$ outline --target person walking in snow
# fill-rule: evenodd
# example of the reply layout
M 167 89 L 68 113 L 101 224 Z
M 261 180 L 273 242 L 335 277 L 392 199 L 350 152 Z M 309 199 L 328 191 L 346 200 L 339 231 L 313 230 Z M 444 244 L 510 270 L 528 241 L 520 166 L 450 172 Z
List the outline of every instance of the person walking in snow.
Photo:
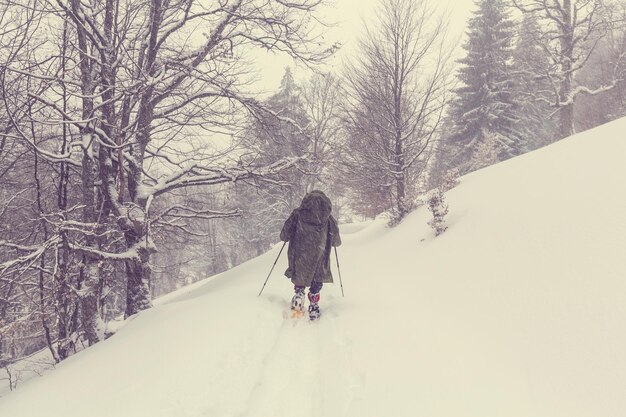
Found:
M 289 242 L 288 255 L 288 268 L 284 275 L 291 279 L 294 286 L 295 293 L 292 299 L 291 309 L 297 312 L 303 312 L 305 288 L 309 287 L 308 297 L 309 301 L 309 318 L 314 321 L 320 317 L 319 301 L 320 297 L 320 291 L 324 283 L 332 283 L 333 279 L 330 267 L 330 258 L 331 248 L 342 245 L 337 223 L 331 214 L 332 204 L 329 198 L 321 191 L 315 190 L 305 195 L 299 207 L 294 210 L 285 222 L 280 235 L 282 241 Z

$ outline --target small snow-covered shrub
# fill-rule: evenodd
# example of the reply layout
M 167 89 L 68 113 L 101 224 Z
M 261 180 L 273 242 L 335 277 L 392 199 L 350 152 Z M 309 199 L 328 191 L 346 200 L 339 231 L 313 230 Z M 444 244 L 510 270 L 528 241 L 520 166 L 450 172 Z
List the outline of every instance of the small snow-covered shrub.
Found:
M 445 224 L 445 217 L 448 213 L 448 205 L 445 199 L 445 192 L 455 187 L 459 184 L 459 169 L 450 169 L 445 173 L 439 186 L 430 192 L 426 202 L 434 218 L 427 223 L 435 230 L 437 236 L 443 233 L 447 228 Z
M 437 237 L 444 232 L 447 228 L 445 221 L 445 217 L 448 212 L 448 204 L 446 203 L 443 188 L 440 187 L 434 190 L 428 200 L 428 206 L 433 215 L 433 219 L 428 222 L 428 223 L 435 231 Z

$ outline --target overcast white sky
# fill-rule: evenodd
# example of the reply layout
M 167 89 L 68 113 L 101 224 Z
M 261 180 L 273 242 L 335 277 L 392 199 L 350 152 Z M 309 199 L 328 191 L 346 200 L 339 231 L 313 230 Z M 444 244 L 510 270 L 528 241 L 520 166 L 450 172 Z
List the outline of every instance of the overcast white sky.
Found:
M 376 26 L 376 16 L 374 12 L 380 0 L 330 0 L 333 6 L 328 7 L 326 12 L 330 20 L 337 22 L 337 26 L 328 35 L 337 39 L 342 43 L 343 47 L 329 62 L 331 69 L 338 69 L 343 59 L 353 53 L 356 41 L 363 28 L 364 20 L 371 26 Z M 295 66 L 291 58 L 270 53 L 260 52 L 255 64 L 260 70 L 260 78 L 259 87 L 267 91 L 275 91 L 278 87 L 286 66 Z M 448 10 L 450 14 L 450 41 L 458 40 L 464 33 L 467 21 L 474 7 L 474 0 L 432 0 L 443 10 Z M 301 77 L 306 73 L 306 69 L 295 67 L 296 78 Z

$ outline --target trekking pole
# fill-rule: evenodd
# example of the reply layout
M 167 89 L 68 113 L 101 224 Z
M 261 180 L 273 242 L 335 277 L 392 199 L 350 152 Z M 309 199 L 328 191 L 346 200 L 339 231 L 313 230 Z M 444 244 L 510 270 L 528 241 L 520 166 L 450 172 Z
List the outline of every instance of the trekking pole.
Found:
M 283 246 L 282 246 L 276 259 L 265 281 L 261 290 L 258 295 L 259 296 L 261 295 L 272 273 L 274 268 L 277 263 L 280 256 L 287 242 L 284 242 Z
M 337 267 L 339 276 L 341 289 L 342 295 L 342 297 L 345 297 L 344 292 L 342 281 L 342 279 L 339 264 L 337 251 L 337 247 L 334 247 L 335 251 Z

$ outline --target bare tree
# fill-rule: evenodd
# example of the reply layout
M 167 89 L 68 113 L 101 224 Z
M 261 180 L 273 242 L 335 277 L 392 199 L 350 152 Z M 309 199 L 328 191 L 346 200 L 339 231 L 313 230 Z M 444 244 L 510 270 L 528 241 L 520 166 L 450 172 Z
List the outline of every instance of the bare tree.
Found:
M 342 93 L 343 89 L 340 79 L 331 74 L 315 74 L 303 88 L 303 94 L 305 107 L 309 120 L 309 129 L 311 162 L 309 168 L 309 183 L 306 190 L 312 190 L 322 185 L 332 195 L 336 194 L 333 190 L 334 181 L 331 177 L 331 169 L 338 161 L 338 146 L 342 134 L 341 117 Z
M 448 90 L 450 50 L 443 44 L 446 38 L 447 23 L 444 16 L 440 15 L 432 3 L 427 1 L 384 0 L 379 10 L 380 24 L 375 30 L 368 30 L 361 41 L 358 55 L 345 71 L 349 101 L 346 114 L 347 144 L 345 155 L 346 178 L 356 192 L 358 200 L 372 202 L 374 214 L 384 210 L 392 210 L 396 219 L 401 219 L 410 211 L 419 179 L 423 179 L 426 160 L 440 124 Z
M 626 80 L 626 60 L 622 59 L 626 48 L 626 1 L 613 2 L 615 7 L 611 9 L 612 18 L 610 20 L 615 23 L 610 25 L 606 36 L 602 38 L 589 58 L 587 65 L 578 72 L 577 78 L 581 84 L 587 85 L 592 89 L 611 84 L 616 79 L 618 84 L 611 90 L 595 95 L 583 95 L 579 97 L 575 110 L 575 123 L 576 129 L 585 130 L 613 120 L 626 114 L 626 96 L 625 92 Z
M 576 75 L 585 65 L 612 23 L 609 2 L 601 0 L 512 0 L 513 4 L 523 13 L 536 15 L 540 28 L 537 42 L 547 54 L 550 62 L 545 73 L 535 74 L 535 77 L 549 80 L 549 91 L 535 93 L 538 100 L 546 100 L 555 108 L 559 116 L 559 133 L 562 138 L 574 134 L 574 108 L 576 99 L 580 94 L 595 95 L 611 90 L 618 82 L 617 74 L 607 83 L 596 88 L 592 88 L 579 82 Z M 623 52 L 614 65 L 615 72 L 624 56 Z M 546 99 L 545 95 L 551 98 Z

